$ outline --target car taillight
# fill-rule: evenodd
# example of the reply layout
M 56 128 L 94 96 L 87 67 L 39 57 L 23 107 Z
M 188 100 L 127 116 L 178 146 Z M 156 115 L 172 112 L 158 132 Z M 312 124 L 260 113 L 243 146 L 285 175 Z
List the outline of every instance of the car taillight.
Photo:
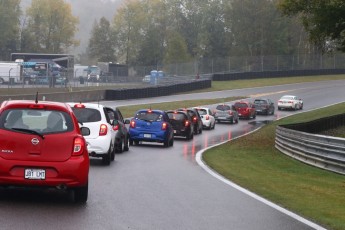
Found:
M 184 124 L 186 126 L 184 127 L 188 127 L 190 124 L 188 120 L 186 120 Z
M 78 137 L 74 139 L 73 153 L 72 154 L 73 156 L 77 156 L 82 155 L 85 147 L 85 142 L 82 138 Z
M 115 131 L 119 130 L 119 125 L 115 125 L 114 127 L 113 125 L 113 130 Z
M 279 99 L 278 103 L 282 103 L 281 99 L 280 101 Z
M 197 117 L 193 117 L 193 122 L 196 123 L 197 121 Z
M 168 123 L 164 122 L 162 124 L 162 130 L 166 130 L 168 125 L 166 124 Z
M 229 115 L 233 115 L 233 112 L 231 111 L 229 111 Z
M 137 127 L 136 126 L 136 123 L 133 119 L 130 123 L 130 127 L 133 128 Z
M 99 136 L 103 136 L 107 134 L 108 129 L 107 125 L 103 124 L 100 125 Z
M 288 103 L 293 103 L 293 101 L 288 101 Z

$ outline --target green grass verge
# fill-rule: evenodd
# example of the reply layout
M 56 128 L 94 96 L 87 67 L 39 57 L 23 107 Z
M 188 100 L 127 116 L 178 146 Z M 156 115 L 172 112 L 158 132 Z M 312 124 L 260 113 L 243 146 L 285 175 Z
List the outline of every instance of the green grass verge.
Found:
M 345 229 L 345 176 L 334 173 L 304 164 L 287 156 L 275 149 L 275 130 L 277 125 L 294 123 L 308 121 L 323 117 L 339 114 L 345 110 L 345 103 L 323 109 L 296 115 L 267 125 L 252 134 L 245 136 L 209 150 L 204 153 L 203 158 L 206 164 L 230 180 L 266 198 L 271 201 L 303 216 L 330 229 Z

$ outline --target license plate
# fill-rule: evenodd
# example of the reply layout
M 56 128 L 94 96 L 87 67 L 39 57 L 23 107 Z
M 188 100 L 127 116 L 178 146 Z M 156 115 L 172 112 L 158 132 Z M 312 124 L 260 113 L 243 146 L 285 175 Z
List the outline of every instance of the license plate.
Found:
M 174 134 L 178 133 L 177 132 L 177 130 L 174 130 Z
M 144 134 L 144 138 L 151 138 L 151 134 Z
M 45 178 L 45 170 L 41 169 L 25 169 L 25 179 L 38 180 L 44 180 Z
M 219 119 L 226 119 L 226 117 L 219 117 Z

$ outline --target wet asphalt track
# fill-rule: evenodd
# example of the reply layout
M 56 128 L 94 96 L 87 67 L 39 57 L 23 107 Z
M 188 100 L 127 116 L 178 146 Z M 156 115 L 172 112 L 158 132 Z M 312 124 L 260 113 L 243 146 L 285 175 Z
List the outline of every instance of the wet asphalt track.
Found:
M 295 111 L 276 111 L 275 116 L 257 116 L 255 123 L 248 124 L 254 120 L 241 120 L 238 125 L 222 124 L 217 124 L 215 130 L 204 130 L 202 134 L 194 136 L 194 140 L 188 141 L 176 138 L 173 148 L 164 149 L 161 145 L 149 144 L 129 147 L 131 151 L 116 155 L 115 162 L 108 167 L 102 165 L 99 159 L 91 159 L 89 194 L 89 199 L 86 205 L 76 205 L 71 202 L 71 195 L 63 192 L 49 191 L 8 190 L 0 192 L 0 229 L 144 229 L 247 229 L 311 229 L 313 228 L 241 192 L 213 177 L 196 163 L 195 156 L 199 150 L 244 134 L 263 124 L 261 121 L 272 120 L 288 115 L 296 113 Z M 137 100 L 101 102 L 108 105 L 141 104 L 177 100 L 188 100 L 200 98 L 215 98 L 235 96 L 269 97 L 276 102 L 282 94 L 294 94 L 300 96 L 304 101 L 304 111 L 339 102 L 345 101 L 345 96 L 343 92 L 345 81 L 331 81 L 325 82 L 296 84 L 285 86 L 279 86 L 196 94 L 172 96 Z

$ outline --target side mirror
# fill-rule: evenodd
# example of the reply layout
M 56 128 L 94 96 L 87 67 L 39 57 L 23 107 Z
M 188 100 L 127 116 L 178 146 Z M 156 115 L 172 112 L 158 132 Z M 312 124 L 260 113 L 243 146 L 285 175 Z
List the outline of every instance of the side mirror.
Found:
M 81 127 L 80 129 L 82 136 L 89 136 L 90 134 L 90 129 L 87 127 Z
M 129 119 L 125 119 L 124 123 L 125 121 L 125 124 L 130 124 L 130 120 Z

